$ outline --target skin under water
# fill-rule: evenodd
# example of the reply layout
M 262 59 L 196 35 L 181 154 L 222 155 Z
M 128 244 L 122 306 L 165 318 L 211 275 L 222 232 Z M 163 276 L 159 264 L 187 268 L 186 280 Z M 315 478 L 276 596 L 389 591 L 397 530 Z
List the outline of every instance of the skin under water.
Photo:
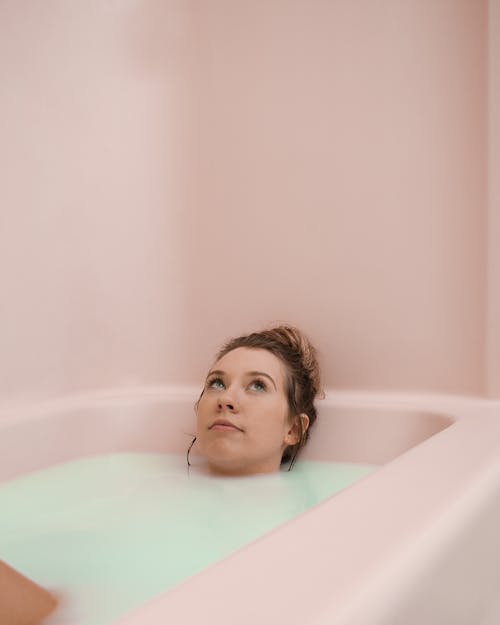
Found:
M 375 470 L 373 466 L 343 463 L 298 461 L 292 471 L 248 477 L 216 477 L 205 475 L 193 466 L 188 474 L 184 457 L 175 455 L 134 453 L 89 457 L 58 465 L 9 481 L 0 487 L 0 555 L 2 559 L 58 596 L 62 602 L 50 622 L 77 625 L 104 625 L 315 505 Z

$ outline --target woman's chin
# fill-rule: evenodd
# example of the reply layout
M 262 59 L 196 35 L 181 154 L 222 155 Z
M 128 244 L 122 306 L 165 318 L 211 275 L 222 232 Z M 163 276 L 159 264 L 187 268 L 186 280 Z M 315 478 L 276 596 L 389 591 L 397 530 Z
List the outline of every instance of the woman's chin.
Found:
M 280 466 L 280 460 L 256 461 L 253 462 L 249 459 L 243 460 L 240 456 L 227 453 L 214 456 L 207 456 L 207 466 L 210 473 L 214 475 L 239 476 L 246 476 L 260 474 L 273 473 L 279 470 Z
M 242 462 L 240 457 L 238 457 L 233 454 L 227 452 L 223 453 L 213 454 L 207 455 L 207 464 L 211 473 L 218 474 L 242 474 L 245 469 L 245 463 Z
M 200 453 L 206 459 L 208 471 L 214 475 L 228 475 L 240 476 L 274 472 L 280 470 L 281 454 L 279 449 L 274 453 L 252 457 L 247 455 L 242 447 L 238 442 L 228 437 L 218 437 L 208 441 L 202 441 L 200 447 Z
M 244 456 L 243 450 L 237 441 L 232 440 L 228 437 L 221 436 L 208 441 L 201 445 L 201 452 L 210 462 L 226 464 L 227 463 L 236 463 L 241 460 Z

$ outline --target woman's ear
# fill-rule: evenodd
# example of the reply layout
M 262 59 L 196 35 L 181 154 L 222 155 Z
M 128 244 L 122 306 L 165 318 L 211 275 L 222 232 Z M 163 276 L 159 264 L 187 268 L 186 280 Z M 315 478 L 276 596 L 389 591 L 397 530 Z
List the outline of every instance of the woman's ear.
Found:
M 301 441 L 305 434 L 309 426 L 310 421 L 308 416 L 304 413 L 303 413 L 294 417 L 286 434 L 284 443 L 289 446 L 295 445 Z

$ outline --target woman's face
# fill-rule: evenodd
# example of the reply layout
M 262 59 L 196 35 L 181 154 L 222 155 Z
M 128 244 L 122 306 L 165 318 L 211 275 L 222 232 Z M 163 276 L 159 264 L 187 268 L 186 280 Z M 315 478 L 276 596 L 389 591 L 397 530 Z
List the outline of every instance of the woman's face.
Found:
M 290 423 L 286 386 L 286 371 L 282 361 L 267 350 L 241 347 L 231 351 L 218 360 L 208 374 L 203 392 L 197 407 L 197 442 L 202 453 L 207 459 L 210 472 L 231 475 L 244 475 L 273 472 L 279 469 L 284 448 L 298 442 L 298 428 L 296 423 Z

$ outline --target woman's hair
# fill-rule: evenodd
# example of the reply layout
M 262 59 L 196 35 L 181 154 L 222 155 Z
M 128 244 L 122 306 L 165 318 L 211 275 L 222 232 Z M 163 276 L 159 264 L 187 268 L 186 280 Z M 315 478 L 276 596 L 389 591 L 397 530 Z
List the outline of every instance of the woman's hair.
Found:
M 309 418 L 309 428 L 304 432 L 301 419 L 298 419 L 299 435 L 299 443 L 285 448 L 281 461 L 282 465 L 290 460 L 292 465 L 298 452 L 308 439 L 310 427 L 314 424 L 317 414 L 314 404 L 314 398 L 323 396 L 320 386 L 320 373 L 316 350 L 305 335 L 295 327 L 286 325 L 281 325 L 276 327 L 231 339 L 221 348 L 216 357 L 216 361 L 234 349 L 242 347 L 267 350 L 280 359 L 285 366 L 287 373 L 287 395 L 290 419 L 301 414 L 306 414 Z

